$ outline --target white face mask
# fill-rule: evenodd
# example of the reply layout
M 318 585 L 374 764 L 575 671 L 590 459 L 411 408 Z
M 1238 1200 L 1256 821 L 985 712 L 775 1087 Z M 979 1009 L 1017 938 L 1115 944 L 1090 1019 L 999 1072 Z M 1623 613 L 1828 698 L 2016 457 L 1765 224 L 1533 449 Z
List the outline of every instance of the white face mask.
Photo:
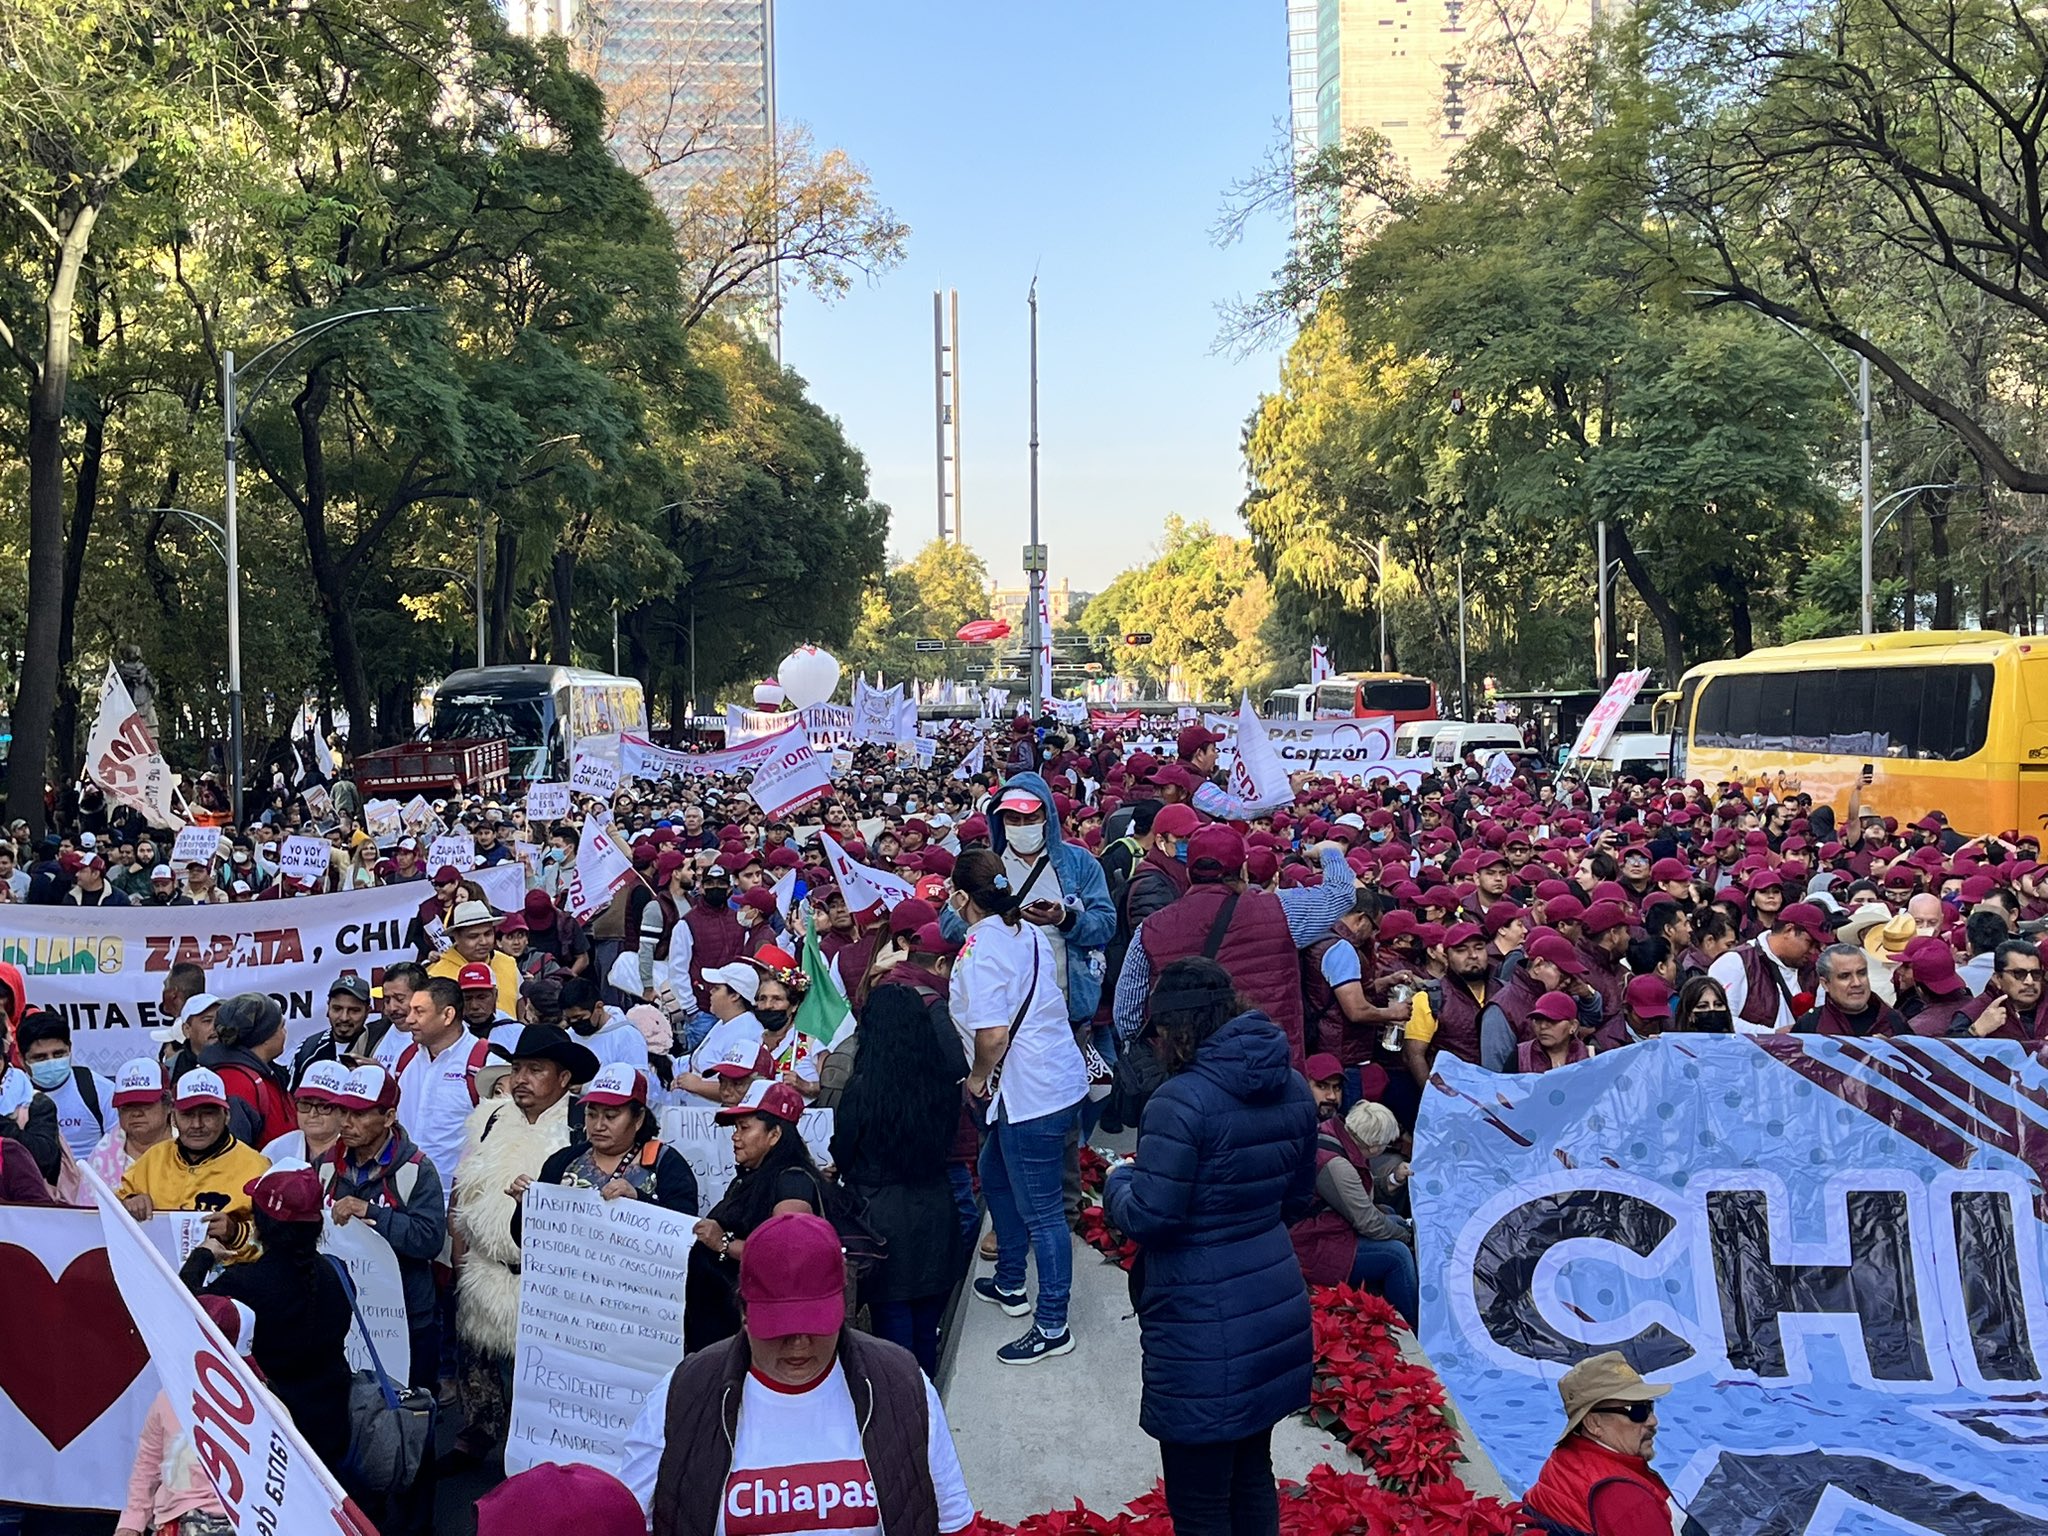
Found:
M 1042 821 L 1014 826 L 1008 829 L 1006 836 L 1009 847 L 1024 856 L 1034 856 L 1044 849 L 1046 838 L 1046 830 Z

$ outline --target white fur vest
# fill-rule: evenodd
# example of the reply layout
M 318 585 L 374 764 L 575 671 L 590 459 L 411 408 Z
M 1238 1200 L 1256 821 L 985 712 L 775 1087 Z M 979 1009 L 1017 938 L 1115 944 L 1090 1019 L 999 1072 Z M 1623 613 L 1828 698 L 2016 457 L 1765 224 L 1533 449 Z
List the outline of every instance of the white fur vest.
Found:
M 467 1247 L 458 1285 L 458 1334 L 466 1341 L 491 1355 L 510 1357 L 515 1351 L 519 1300 L 519 1247 L 511 1232 L 516 1203 L 503 1192 L 520 1173 L 537 1177 L 547 1156 L 569 1144 L 567 1096 L 531 1123 L 510 1099 L 490 1099 L 478 1105 L 469 1118 L 457 1173 L 454 1224 Z

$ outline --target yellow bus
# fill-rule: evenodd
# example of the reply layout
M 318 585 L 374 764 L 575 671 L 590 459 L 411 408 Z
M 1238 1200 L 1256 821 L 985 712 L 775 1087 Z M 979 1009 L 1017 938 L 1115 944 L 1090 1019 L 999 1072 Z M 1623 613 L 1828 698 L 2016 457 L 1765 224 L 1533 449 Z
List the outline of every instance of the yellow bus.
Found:
M 1756 650 L 1738 659 L 1705 663 L 1689 670 L 1681 681 L 1673 737 L 1673 772 L 1711 785 L 1729 780 L 1801 790 L 1843 815 L 1860 783 L 1860 804 L 1906 822 L 1939 808 L 1958 829 L 1973 833 L 2048 830 L 2048 639 L 1988 631 L 1912 632 L 1808 641 Z

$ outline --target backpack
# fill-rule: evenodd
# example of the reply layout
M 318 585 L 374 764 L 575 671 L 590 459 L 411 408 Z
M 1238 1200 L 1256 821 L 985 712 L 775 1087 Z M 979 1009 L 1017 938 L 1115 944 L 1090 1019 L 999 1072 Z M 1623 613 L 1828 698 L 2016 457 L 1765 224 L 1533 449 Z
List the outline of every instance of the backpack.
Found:
M 466 1072 L 467 1086 L 472 1107 L 481 1101 L 476 1084 L 477 1074 L 490 1058 L 490 1047 L 487 1039 L 473 1038 L 470 1043 Z M 391 1074 L 394 1079 L 401 1078 L 410 1063 L 418 1055 L 420 1047 L 415 1043 L 407 1046 L 401 1051 L 393 1065 Z
M 73 1082 L 86 1109 L 103 1133 L 105 1129 L 105 1118 L 100 1105 L 94 1074 L 90 1069 L 81 1065 L 74 1065 L 72 1069 Z
M 404 1211 L 409 1205 L 418 1181 L 423 1155 L 416 1147 L 409 1157 L 376 1182 L 382 1202 L 390 1209 Z M 338 1157 L 322 1157 L 317 1171 L 324 1197 L 331 1198 L 339 1161 Z

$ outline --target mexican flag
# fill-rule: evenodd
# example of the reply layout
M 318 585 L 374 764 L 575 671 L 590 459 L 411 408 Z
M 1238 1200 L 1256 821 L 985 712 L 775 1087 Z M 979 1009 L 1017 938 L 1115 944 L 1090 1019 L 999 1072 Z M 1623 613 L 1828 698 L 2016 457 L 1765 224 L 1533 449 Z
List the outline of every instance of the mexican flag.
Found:
M 848 1000 L 833 970 L 822 955 L 815 926 L 815 915 L 807 904 L 805 911 L 806 937 L 801 964 L 810 984 L 796 1014 L 795 1025 L 798 1031 L 828 1045 L 842 1029 L 850 1029 L 853 1023 Z

